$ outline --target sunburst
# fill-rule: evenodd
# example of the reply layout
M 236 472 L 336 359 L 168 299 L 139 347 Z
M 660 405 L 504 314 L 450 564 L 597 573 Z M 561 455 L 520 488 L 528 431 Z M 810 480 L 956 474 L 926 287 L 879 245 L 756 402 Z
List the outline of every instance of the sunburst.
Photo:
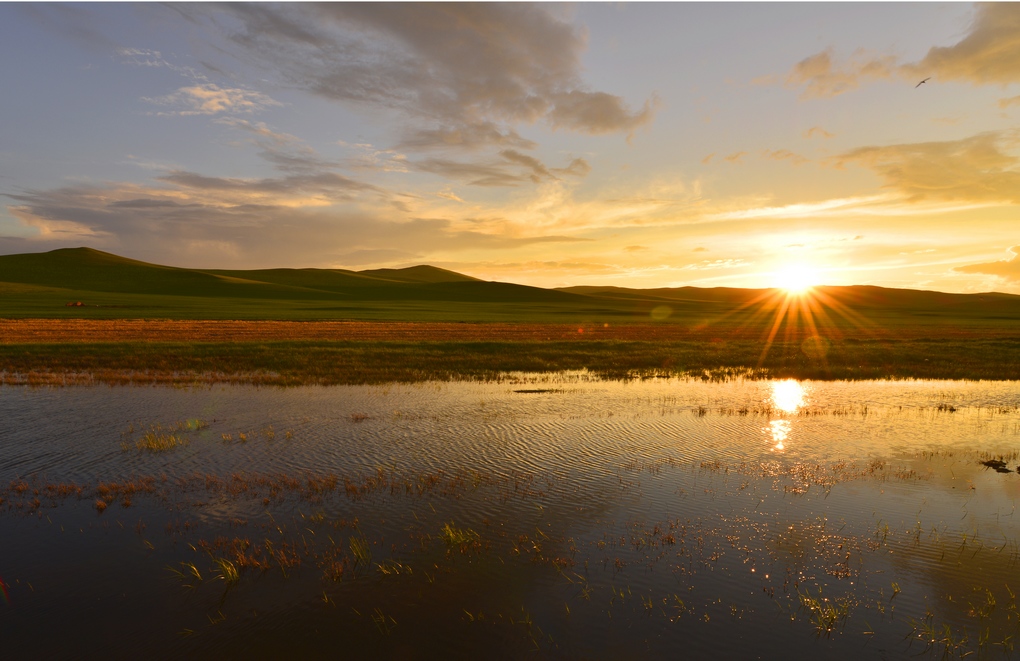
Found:
M 869 336 L 878 337 L 875 324 L 859 314 L 838 298 L 856 296 L 852 291 L 842 292 L 823 286 L 824 271 L 805 263 L 795 263 L 762 275 L 771 287 L 763 290 L 752 299 L 716 320 L 720 322 L 735 315 L 746 316 L 739 328 L 764 327 L 762 334 L 763 347 L 757 366 L 761 368 L 776 341 L 801 342 L 801 349 L 807 357 L 817 362 L 822 369 L 827 369 L 826 356 L 833 340 L 842 337 L 845 331 L 852 328 Z

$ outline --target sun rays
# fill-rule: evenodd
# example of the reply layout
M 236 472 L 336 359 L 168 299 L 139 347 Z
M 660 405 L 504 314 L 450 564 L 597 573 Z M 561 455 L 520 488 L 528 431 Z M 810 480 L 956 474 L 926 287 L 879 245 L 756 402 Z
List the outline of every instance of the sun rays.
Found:
M 788 265 L 767 275 L 773 285 L 742 305 L 716 319 L 714 323 L 739 320 L 736 330 L 762 329 L 761 338 L 764 344 L 756 366 L 760 369 L 777 341 L 788 345 L 799 341 L 801 353 L 824 370 L 829 370 L 826 358 L 833 341 L 840 339 L 848 332 L 861 333 L 869 337 L 878 337 L 878 325 L 852 308 L 858 307 L 866 293 L 845 287 L 835 288 L 822 285 L 823 271 L 810 265 L 797 263 Z

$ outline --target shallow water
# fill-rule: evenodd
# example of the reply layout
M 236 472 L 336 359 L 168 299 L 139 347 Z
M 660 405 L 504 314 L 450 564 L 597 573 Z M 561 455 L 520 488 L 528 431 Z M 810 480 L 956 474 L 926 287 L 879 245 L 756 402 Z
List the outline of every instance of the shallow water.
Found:
M 2 641 L 18 658 L 77 654 L 94 648 L 114 657 L 335 655 L 368 652 L 403 658 L 444 656 L 621 658 L 649 652 L 745 658 L 883 658 L 917 654 L 1003 656 L 1020 627 L 1013 591 L 1020 553 L 1014 510 L 1020 491 L 1020 382 L 843 382 L 646 380 L 608 383 L 580 373 L 551 376 L 520 375 L 502 382 L 299 388 L 0 388 L 0 560 Z M 1007 472 L 995 472 L 981 461 L 1004 459 Z

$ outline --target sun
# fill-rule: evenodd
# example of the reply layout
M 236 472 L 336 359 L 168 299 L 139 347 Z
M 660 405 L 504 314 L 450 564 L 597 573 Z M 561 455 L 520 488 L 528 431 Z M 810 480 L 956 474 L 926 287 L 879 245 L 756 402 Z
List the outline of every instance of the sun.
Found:
M 773 273 L 773 287 L 784 290 L 789 295 L 803 295 L 820 283 L 820 272 L 813 267 L 803 264 L 790 264 Z

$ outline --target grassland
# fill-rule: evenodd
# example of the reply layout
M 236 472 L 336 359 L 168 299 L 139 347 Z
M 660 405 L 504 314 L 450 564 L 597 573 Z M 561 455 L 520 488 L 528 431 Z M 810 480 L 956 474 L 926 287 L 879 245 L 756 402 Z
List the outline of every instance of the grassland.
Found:
M 763 378 L 860 379 L 893 378 L 1014 379 L 1020 375 L 1020 339 L 938 340 L 848 340 L 833 343 L 824 359 L 808 357 L 801 342 L 777 342 L 762 359 L 762 342 L 745 340 L 715 342 L 695 341 L 552 340 L 542 341 L 345 341 L 10 343 L 0 345 L 0 381 L 9 384 L 52 385 L 79 383 L 141 384 L 152 383 L 208 383 L 227 382 L 272 385 L 377 383 L 461 379 L 497 379 L 509 372 L 551 372 L 583 369 L 608 379 L 674 375 L 716 378 L 738 375 Z
M 832 379 L 899 378 L 1020 379 L 1020 297 L 1003 294 L 962 295 L 871 287 L 820 287 L 810 299 L 791 299 L 773 290 L 679 288 L 655 290 L 588 287 L 552 290 L 483 281 L 433 267 L 368 271 L 274 269 L 255 271 L 190 270 L 147 264 L 87 249 L 72 249 L 42 254 L 0 256 L 0 380 L 4 383 L 183 383 L 240 382 L 283 385 L 496 378 L 508 372 L 544 372 L 585 369 L 600 376 L 622 378 L 653 374 L 715 376 L 743 373 L 757 376 Z

